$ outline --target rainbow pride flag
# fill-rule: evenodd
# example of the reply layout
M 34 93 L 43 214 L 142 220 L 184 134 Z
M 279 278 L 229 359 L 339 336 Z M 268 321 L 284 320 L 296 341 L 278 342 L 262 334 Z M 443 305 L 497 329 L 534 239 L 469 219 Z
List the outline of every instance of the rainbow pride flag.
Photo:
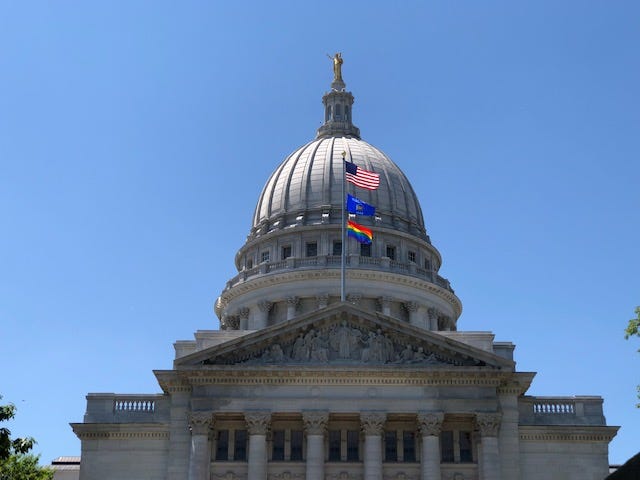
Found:
M 347 226 L 347 232 L 348 236 L 355 238 L 359 242 L 364 244 L 368 244 L 372 243 L 373 234 L 371 230 L 365 227 L 354 222 L 349 220 Z

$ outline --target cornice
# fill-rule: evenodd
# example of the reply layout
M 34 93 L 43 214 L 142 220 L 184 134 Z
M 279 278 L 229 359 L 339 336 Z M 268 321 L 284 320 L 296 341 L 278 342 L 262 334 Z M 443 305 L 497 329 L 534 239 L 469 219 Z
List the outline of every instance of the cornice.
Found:
M 569 425 L 565 426 L 519 426 L 520 441 L 537 442 L 548 442 L 552 441 L 561 442 L 609 442 L 616 436 L 619 427 L 615 426 L 582 426 Z
M 129 424 L 117 423 L 72 423 L 71 427 L 80 440 L 91 439 L 107 439 L 112 440 L 137 439 L 169 439 L 169 425 L 161 423 L 133 423 Z
M 404 370 L 390 369 L 386 371 L 380 367 L 349 369 L 348 367 L 316 368 L 311 367 L 302 369 L 286 370 L 276 367 L 262 367 L 243 370 L 238 368 L 209 366 L 196 370 L 171 371 L 175 374 L 173 381 L 185 382 L 194 386 L 211 385 L 215 384 L 222 385 L 348 385 L 359 386 L 363 385 L 424 386 L 472 386 L 498 388 L 513 373 L 507 372 L 485 370 L 480 367 L 458 367 L 439 370 Z M 163 380 L 170 380 L 166 375 Z M 163 384 L 163 389 L 168 388 Z
M 236 298 L 251 292 L 283 283 L 307 281 L 326 279 L 340 279 L 340 268 L 297 270 L 266 274 L 245 281 L 235 285 L 221 294 L 218 301 L 224 306 Z M 412 288 L 423 291 L 427 291 L 453 305 L 455 311 L 456 319 L 462 313 L 462 304 L 456 295 L 442 288 L 435 284 L 410 275 L 396 273 L 377 270 L 359 269 L 350 267 L 347 271 L 347 280 L 363 280 L 372 281 Z

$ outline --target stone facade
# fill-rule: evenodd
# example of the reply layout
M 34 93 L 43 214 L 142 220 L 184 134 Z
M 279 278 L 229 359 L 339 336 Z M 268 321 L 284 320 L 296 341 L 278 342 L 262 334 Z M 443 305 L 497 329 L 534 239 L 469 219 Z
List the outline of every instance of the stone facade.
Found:
M 511 342 L 495 342 L 491 332 L 461 332 L 456 325 L 463 307 L 448 281 L 438 274 L 442 260 L 426 232 L 419 202 L 405 176 L 387 156 L 359 138 L 359 131 L 352 122 L 353 97 L 342 86 L 324 95 L 325 123 L 314 140 L 288 156 L 269 179 L 258 202 L 250 235 L 236 257 L 237 275 L 229 281 L 214 306 L 222 327 L 217 331 L 198 331 L 193 341 L 176 341 L 173 369 L 154 371 L 162 393 L 149 395 L 89 394 L 84 422 L 71 425 L 83 444 L 79 480 L 552 480 L 600 480 L 608 474 L 608 445 L 618 428 L 605 425 L 601 397 L 532 397 L 526 395 L 535 373 L 516 371 Z M 376 217 L 366 220 L 376 235 L 370 249 L 345 241 L 347 295 L 340 291 L 342 248 L 340 208 L 342 203 L 342 151 L 352 162 L 380 173 L 381 187 L 364 199 L 376 205 Z

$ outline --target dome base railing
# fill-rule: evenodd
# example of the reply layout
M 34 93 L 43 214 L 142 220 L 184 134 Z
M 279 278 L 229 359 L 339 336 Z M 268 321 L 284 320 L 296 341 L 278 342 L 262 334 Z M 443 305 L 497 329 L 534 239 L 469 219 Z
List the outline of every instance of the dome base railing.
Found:
M 225 289 L 226 291 L 239 284 L 257 277 L 277 272 L 281 273 L 286 270 L 328 268 L 339 269 L 341 265 L 341 255 L 328 255 L 315 257 L 295 258 L 291 257 L 284 260 L 273 262 L 265 262 L 255 267 L 244 270 L 227 282 Z M 455 293 L 447 279 L 430 270 L 422 268 L 413 263 L 404 263 L 393 260 L 387 257 L 368 257 L 351 254 L 346 259 L 346 267 L 356 267 L 360 269 L 398 273 L 422 279 L 434 284 L 450 292 Z

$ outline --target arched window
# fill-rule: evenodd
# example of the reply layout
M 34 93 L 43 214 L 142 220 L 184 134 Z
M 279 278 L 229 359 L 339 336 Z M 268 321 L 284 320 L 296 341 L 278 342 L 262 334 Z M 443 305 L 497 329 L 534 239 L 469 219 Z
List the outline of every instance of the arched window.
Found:
M 342 105 L 338 104 L 335 107 L 335 118 L 339 120 L 340 120 L 342 115 L 341 106 Z
M 325 121 L 329 121 L 331 118 L 331 105 L 328 105 L 326 109 L 325 120 Z
M 345 106 L 345 121 L 349 121 L 350 119 L 349 106 Z

